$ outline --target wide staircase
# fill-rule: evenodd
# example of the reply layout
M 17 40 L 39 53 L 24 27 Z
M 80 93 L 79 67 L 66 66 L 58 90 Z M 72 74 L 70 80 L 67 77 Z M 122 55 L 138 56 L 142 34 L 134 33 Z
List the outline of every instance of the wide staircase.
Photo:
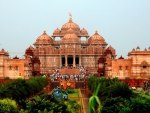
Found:
M 60 72 L 62 75 L 67 74 L 71 75 L 80 74 L 80 70 L 75 68 L 62 68 L 64 69 L 60 69 Z

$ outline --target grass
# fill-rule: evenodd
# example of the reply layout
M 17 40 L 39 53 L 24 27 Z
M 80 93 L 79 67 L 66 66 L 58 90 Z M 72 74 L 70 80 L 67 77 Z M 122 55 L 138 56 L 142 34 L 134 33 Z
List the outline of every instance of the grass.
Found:
M 79 98 L 79 89 L 68 89 L 68 97 L 71 98 Z M 63 90 L 62 92 L 64 92 Z
M 68 97 L 74 97 L 78 98 L 79 97 L 79 93 L 71 93 L 73 94 L 68 94 Z

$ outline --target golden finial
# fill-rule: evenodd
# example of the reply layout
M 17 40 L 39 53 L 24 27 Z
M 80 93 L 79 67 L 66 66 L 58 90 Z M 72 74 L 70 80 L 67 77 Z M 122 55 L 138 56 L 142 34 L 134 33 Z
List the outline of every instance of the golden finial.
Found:
M 98 33 L 98 30 L 96 30 L 95 33 Z
M 69 21 L 72 21 L 72 17 L 69 17 Z
M 72 21 L 72 15 L 69 11 L 69 21 Z
M 44 30 L 44 33 L 46 33 L 46 30 Z

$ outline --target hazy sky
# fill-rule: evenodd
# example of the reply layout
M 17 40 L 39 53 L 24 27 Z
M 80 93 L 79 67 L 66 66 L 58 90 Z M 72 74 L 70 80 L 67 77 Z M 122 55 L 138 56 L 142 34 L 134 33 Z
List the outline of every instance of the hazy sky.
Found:
M 79 25 L 82 30 L 83 26 L 88 32 L 90 36 L 94 34 L 97 29 L 98 33 L 104 37 L 107 43 L 116 49 L 117 57 L 122 55 L 127 59 L 127 53 L 138 46 L 143 50 L 150 46 L 150 0 L 0 0 L 0 49 L 3 48 L 7 51 L 10 52 L 18 53 L 19 56 L 24 55 L 17 52 L 25 52 L 26 47 L 27 48 L 35 42 L 38 36 L 42 34 L 45 29 L 47 34 L 51 36 L 53 32 L 58 26 L 59 30 L 62 26 L 62 25 L 68 22 L 69 18 L 69 11 L 72 15 L 73 21 Z M 11 56 L 15 56 L 15 54 L 11 54 Z

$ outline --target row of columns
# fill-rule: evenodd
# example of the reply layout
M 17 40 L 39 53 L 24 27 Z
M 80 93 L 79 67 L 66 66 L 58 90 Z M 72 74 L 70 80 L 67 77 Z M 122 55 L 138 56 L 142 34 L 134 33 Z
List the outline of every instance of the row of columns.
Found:
M 76 67 L 76 63 L 75 65 L 76 61 L 76 55 L 73 55 L 73 67 Z M 65 65 L 67 68 L 68 64 L 68 55 L 65 55 Z M 60 55 L 60 68 L 62 65 L 62 55 Z M 79 55 L 79 66 L 81 66 L 81 55 Z

